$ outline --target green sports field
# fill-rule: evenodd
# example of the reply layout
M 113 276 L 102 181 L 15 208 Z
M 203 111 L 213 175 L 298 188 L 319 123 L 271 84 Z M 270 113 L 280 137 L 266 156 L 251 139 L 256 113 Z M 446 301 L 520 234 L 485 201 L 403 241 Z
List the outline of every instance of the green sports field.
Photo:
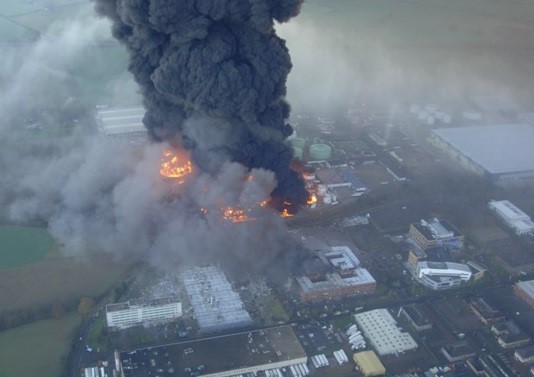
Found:
M 46 229 L 29 227 L 9 226 L 0 226 L 0 270 L 10 269 L 41 261 L 44 257 L 47 251 L 51 249 L 53 241 Z

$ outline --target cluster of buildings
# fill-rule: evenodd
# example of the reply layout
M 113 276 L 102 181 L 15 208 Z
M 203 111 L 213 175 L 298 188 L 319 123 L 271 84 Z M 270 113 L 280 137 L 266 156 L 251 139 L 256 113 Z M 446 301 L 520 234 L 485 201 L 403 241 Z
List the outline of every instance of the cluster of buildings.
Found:
M 355 295 L 370 294 L 374 293 L 376 289 L 376 281 L 367 269 L 360 267 L 360 262 L 348 246 L 335 246 L 326 251 L 318 250 L 316 253 L 318 268 L 311 271 L 306 275 L 302 275 L 295 278 L 297 291 L 301 300 L 305 301 Z
M 479 269 L 468 264 L 456 263 L 453 260 L 453 255 L 462 249 L 464 244 L 464 235 L 459 232 L 454 226 L 447 221 L 442 219 L 433 218 L 428 220 L 422 220 L 418 223 L 410 225 L 409 233 L 407 239 L 410 245 L 407 266 L 420 283 L 434 290 L 445 289 L 455 287 L 471 279 L 474 273 L 477 274 L 484 273 Z

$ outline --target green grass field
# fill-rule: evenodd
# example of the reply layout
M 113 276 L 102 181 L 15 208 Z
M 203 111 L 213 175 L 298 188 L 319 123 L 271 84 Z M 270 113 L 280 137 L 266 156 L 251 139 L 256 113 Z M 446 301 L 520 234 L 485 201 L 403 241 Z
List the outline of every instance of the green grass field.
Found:
M 80 323 L 80 317 L 76 314 L 71 314 L 62 318 L 40 321 L 0 333 L 0 377 L 57 377 L 60 373 L 63 359 L 67 354 L 72 340 L 73 332 Z
M 43 259 L 46 253 L 53 246 L 53 240 L 46 229 L 29 227 L 7 226 L 0 226 L 0 270 L 10 269 L 37 262 Z

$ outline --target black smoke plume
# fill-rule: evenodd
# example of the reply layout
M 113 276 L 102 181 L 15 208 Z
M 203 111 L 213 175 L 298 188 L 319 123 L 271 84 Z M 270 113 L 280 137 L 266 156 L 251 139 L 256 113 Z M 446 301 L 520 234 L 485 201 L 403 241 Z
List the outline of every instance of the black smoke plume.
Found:
M 113 23 L 112 30 L 114 37 L 127 47 L 130 55 L 129 68 L 140 86 L 147 112 L 143 121 L 155 141 L 176 141 L 191 151 L 196 164 L 206 171 L 214 174 L 225 159 L 238 162 L 249 168 L 262 168 L 274 171 L 278 185 L 272 193 L 273 205 L 279 209 L 289 207 L 294 210 L 308 198 L 299 175 L 288 167 L 294 154 L 284 141 L 292 132 L 291 126 L 286 123 L 291 108 L 284 99 L 286 92 L 286 79 L 291 67 L 290 57 L 284 41 L 275 34 L 274 21 L 285 22 L 299 13 L 303 0 L 95 0 L 97 13 L 108 17 Z M 216 140 L 208 140 L 212 135 L 217 135 Z

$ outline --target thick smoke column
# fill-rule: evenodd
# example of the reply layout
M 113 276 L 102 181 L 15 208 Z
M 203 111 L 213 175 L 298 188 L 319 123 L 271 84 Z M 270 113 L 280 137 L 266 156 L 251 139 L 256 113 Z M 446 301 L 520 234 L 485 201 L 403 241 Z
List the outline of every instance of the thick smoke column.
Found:
M 216 173 L 225 159 L 238 162 L 249 168 L 263 168 L 274 171 L 278 185 L 272 193 L 273 205 L 281 209 L 286 201 L 295 205 L 306 203 L 307 193 L 298 175 L 289 168 L 293 152 L 284 142 L 293 130 L 286 122 L 290 109 L 284 98 L 286 91 L 286 79 L 292 65 L 284 40 L 275 35 L 274 21 L 284 22 L 297 15 L 303 0 L 95 0 L 97 11 L 112 20 L 114 36 L 126 46 L 130 54 L 129 67 L 141 89 L 147 111 L 144 122 L 151 136 L 158 141 L 177 141 L 191 151 L 196 164 L 206 171 Z

